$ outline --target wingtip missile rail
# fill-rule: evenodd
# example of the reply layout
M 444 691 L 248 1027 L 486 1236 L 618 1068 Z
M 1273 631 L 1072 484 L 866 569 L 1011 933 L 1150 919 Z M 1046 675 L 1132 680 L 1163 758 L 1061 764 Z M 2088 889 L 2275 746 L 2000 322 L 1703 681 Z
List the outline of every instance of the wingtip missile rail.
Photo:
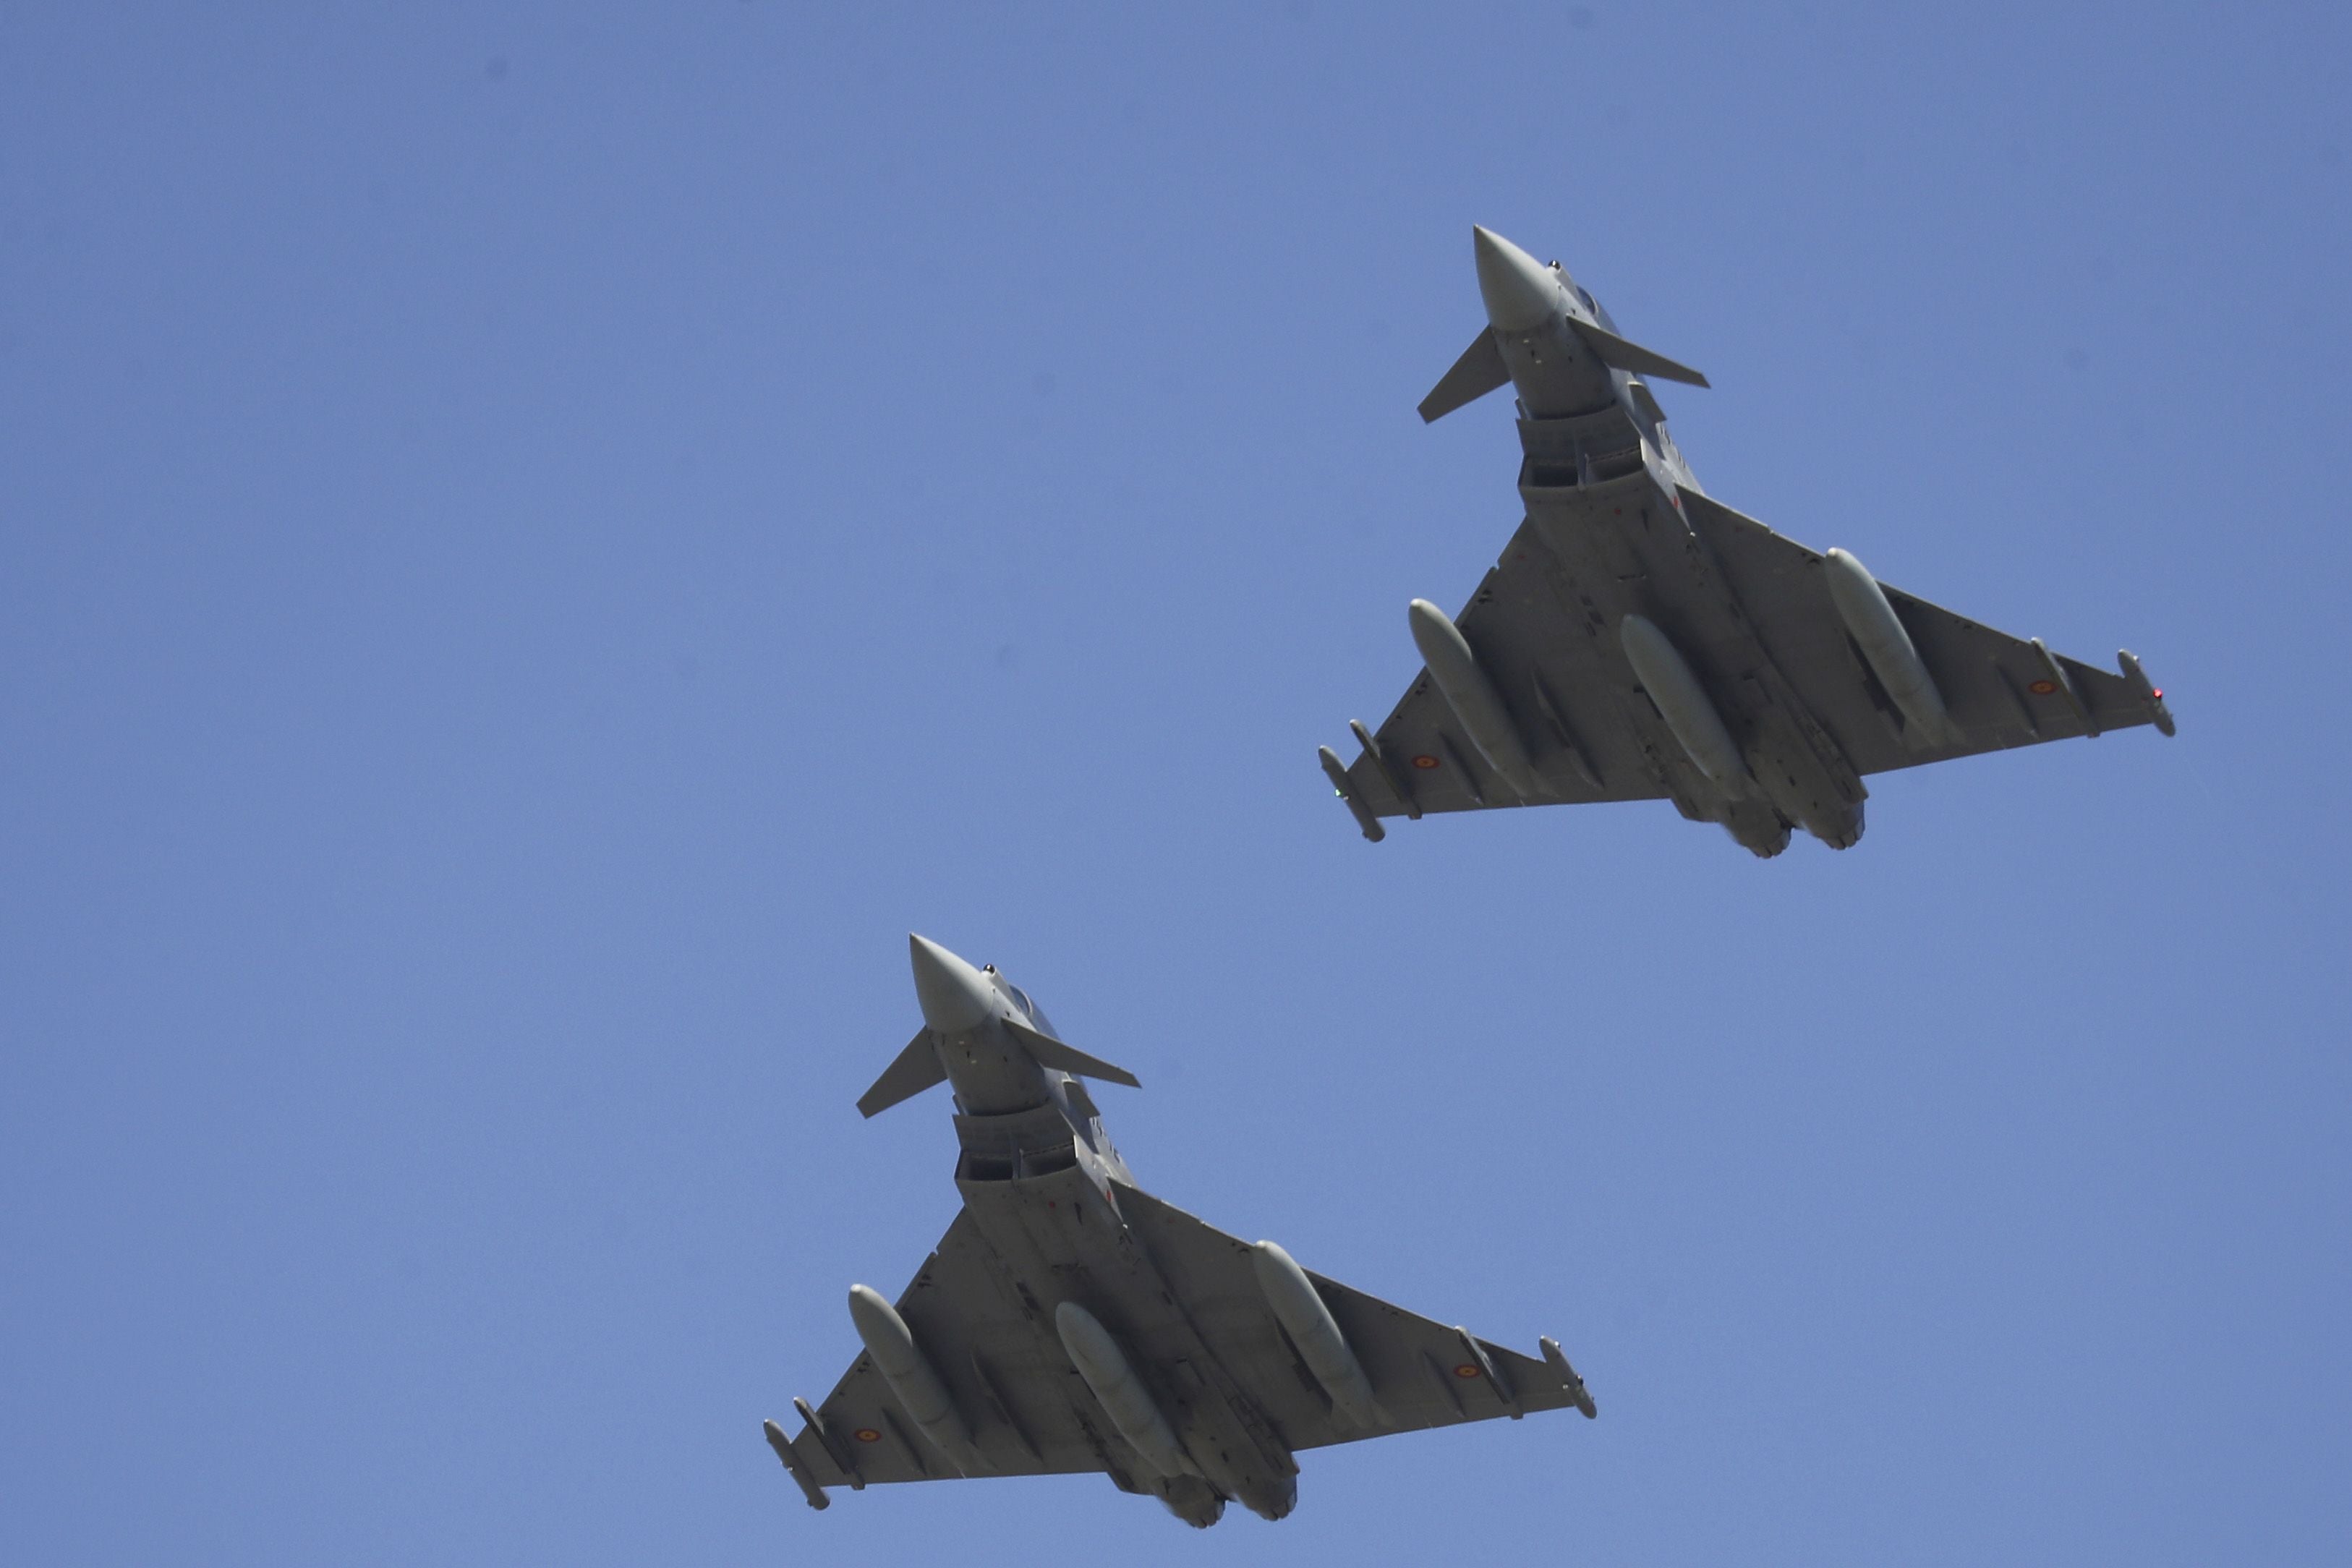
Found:
M 801 1489 L 809 1506 L 821 1511 L 830 1506 L 830 1499 L 797 1454 L 789 1439 L 775 1421 L 768 1419 L 762 1421 L 763 1435 L 791 1478 Z
M 1539 1338 L 1539 1347 L 1545 1359 L 1559 1378 L 1574 1406 L 1588 1419 L 1597 1418 L 1597 1406 L 1584 1381 L 1569 1362 L 1557 1341 L 1549 1336 Z
M 1358 798 L 1345 767 L 1329 746 L 1319 746 L 1318 750 L 1318 763 L 1342 802 L 1346 805 L 1357 822 L 1363 836 L 1369 842 L 1379 843 L 1386 837 L 1385 829 L 1369 807 Z
M 2129 650 L 2118 650 L 2118 664 L 2123 676 L 2147 712 L 2151 723 L 2168 739 L 2177 734 L 2176 723 L 2160 689 L 2154 687 L 2138 659 Z

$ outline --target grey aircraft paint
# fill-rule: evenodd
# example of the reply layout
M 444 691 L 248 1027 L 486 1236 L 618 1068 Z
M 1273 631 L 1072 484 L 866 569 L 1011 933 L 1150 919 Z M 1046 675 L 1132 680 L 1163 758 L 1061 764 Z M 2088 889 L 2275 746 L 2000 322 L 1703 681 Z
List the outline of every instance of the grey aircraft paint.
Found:
M 828 1506 L 827 1489 L 965 1477 L 1097 1471 L 1127 1491 L 1150 1494 L 1196 1528 L 1216 1522 L 1229 1499 L 1270 1520 L 1285 1517 L 1296 1503 L 1298 1451 L 1391 1433 L 1570 1406 L 1593 1416 L 1593 1400 L 1555 1342 L 1542 1340 L 1540 1359 L 1518 1354 L 1305 1270 L 1270 1242 L 1253 1247 L 1143 1193 L 1108 1137 L 1080 1074 L 1134 1084 L 1133 1076 L 1065 1045 L 1031 998 L 1003 977 L 916 935 L 909 946 L 925 1027 L 858 1103 L 868 1117 L 943 1079 L 954 1091 L 962 1212 L 896 1303 L 853 1285 L 850 1317 L 866 1348 L 821 1405 L 797 1400 L 799 1435 L 765 1422 L 767 1439 L 813 1508 Z
M 1412 601 L 1409 625 L 1426 666 L 1377 733 L 1350 723 L 1361 751 L 1352 766 L 1319 748 L 1324 771 L 1370 840 L 1384 837 L 1381 817 L 1514 805 L 1668 798 L 1686 818 L 1716 821 L 1759 858 L 1779 854 L 1796 826 L 1839 849 L 1863 834 L 1865 773 L 2146 723 L 2172 735 L 2170 710 L 2127 651 L 2117 674 L 2064 658 L 1878 583 L 1845 551 L 1816 553 L 1707 497 L 1673 440 L 1647 379 L 1707 384 L 1697 372 L 1623 339 L 1605 310 L 1563 270 L 1478 227 L 1473 247 L 1488 324 L 1420 406 L 1428 422 L 1508 384 L 1517 398 L 1524 521 L 1465 609 L 1450 619 L 1425 600 Z

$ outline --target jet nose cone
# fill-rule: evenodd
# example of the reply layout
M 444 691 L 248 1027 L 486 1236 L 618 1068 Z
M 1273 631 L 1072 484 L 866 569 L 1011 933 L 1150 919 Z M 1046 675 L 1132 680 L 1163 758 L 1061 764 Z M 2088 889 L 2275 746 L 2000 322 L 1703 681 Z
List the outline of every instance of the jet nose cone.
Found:
M 1474 243 L 1480 291 L 1491 324 L 1499 331 L 1517 332 L 1531 331 L 1544 324 L 1559 309 L 1559 284 L 1553 273 L 1516 245 L 1482 226 L 1474 226 Z
M 909 933 L 910 953 L 915 986 L 927 1027 L 943 1034 L 965 1033 L 986 1022 L 996 1013 L 992 990 L 982 974 L 958 955 L 918 934 Z

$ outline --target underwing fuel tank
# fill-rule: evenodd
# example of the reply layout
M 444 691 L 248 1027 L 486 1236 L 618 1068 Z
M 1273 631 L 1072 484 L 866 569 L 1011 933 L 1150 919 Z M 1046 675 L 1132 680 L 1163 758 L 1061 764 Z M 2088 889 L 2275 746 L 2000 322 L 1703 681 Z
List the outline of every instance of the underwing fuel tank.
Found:
M 1729 798 L 1741 799 L 1753 792 L 1743 758 L 1717 710 L 1680 652 L 1660 629 L 1643 616 L 1627 614 L 1622 620 L 1620 640 L 1638 679 L 1692 763 Z
M 1262 1293 L 1307 1366 L 1340 1411 L 1364 1431 L 1374 1431 L 1380 1425 L 1379 1410 L 1369 1381 L 1325 1302 L 1295 1260 L 1278 1245 L 1262 1239 L 1252 1249 L 1252 1262 Z
M 848 1302 L 855 1327 L 880 1374 L 919 1428 L 947 1458 L 968 1475 L 981 1468 L 968 1426 L 897 1309 L 879 1293 L 862 1284 L 852 1284 Z
M 1525 746 L 1497 692 L 1453 620 L 1428 600 L 1413 599 L 1408 606 L 1412 637 L 1441 694 L 1482 757 L 1522 799 L 1531 799 L 1538 793 Z
M 1876 580 L 1852 553 L 1832 547 L 1823 556 L 1826 583 L 1836 611 L 1877 678 L 1907 722 L 1906 739 L 1916 746 L 1945 741 L 1954 731 L 1941 695 Z
M 1141 1458 L 1161 1476 L 1171 1479 L 1194 1474 L 1195 1468 L 1184 1453 L 1171 1425 L 1136 1373 L 1118 1342 L 1092 1314 L 1076 1303 L 1066 1300 L 1055 1309 L 1055 1321 L 1058 1336 L 1071 1361 L 1114 1425 Z

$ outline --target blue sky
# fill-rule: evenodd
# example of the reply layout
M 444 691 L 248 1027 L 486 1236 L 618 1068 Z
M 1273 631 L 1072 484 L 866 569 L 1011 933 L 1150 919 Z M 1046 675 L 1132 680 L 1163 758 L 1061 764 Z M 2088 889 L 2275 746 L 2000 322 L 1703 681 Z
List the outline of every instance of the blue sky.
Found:
M 22 1563 L 904 1562 L 1110 1551 L 1128 1563 L 1329 1563 L 1517 1553 L 1621 1563 L 2341 1562 L 2352 1551 L 2346 726 L 2334 719 L 2347 566 L 2347 21 L 2326 6 L 1562 7 L 814 8 L 730 3 L 666 7 L 10 8 L 0 24 L 0 1373 L 1 1556 Z M 1470 224 L 1563 258 L 1635 339 L 1707 371 L 1716 390 L 1663 389 L 1680 444 L 1718 498 L 1910 590 L 2094 661 L 2138 651 L 2181 723 L 1876 779 L 1864 843 L 1761 862 L 1660 804 L 1423 822 L 1364 845 L 1311 759 L 1387 711 L 1414 670 L 1405 601 L 1464 602 L 1517 520 L 1508 411 L 1486 403 L 1424 430 L 1412 410 L 1479 325 Z M 1308 1455 L 1293 1518 L 1192 1532 L 1097 1478 L 872 1490 L 811 1515 L 758 1439 L 758 1419 L 827 1390 L 854 1352 L 846 1284 L 903 1285 L 955 1209 L 943 1100 L 861 1122 L 851 1102 L 915 1027 L 906 931 L 1004 966 L 1081 1046 L 1143 1077 L 1100 1098 L 1128 1159 L 1160 1195 L 1323 1271 L 1524 1349 L 1554 1333 L 1591 1379 L 1602 1417 L 1504 1423 Z

